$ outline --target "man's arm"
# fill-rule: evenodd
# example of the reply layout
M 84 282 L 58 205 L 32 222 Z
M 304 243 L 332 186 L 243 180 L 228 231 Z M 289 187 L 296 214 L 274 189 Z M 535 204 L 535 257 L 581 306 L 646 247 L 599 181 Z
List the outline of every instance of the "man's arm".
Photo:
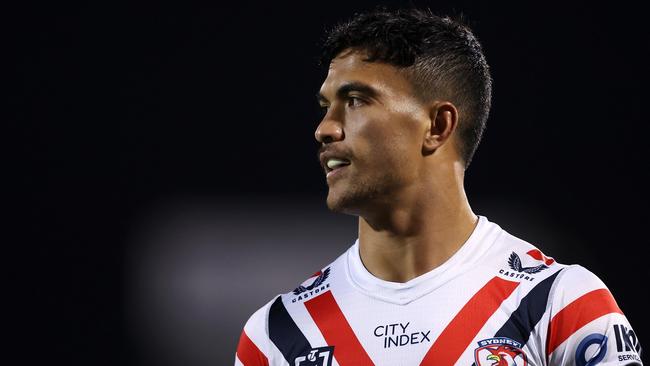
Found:
M 235 366 L 268 366 L 272 364 L 271 349 L 271 344 L 268 333 L 267 320 L 270 307 L 273 300 L 258 310 L 249 318 L 244 327 L 241 334 L 235 356 Z
M 250 338 L 246 333 L 245 328 L 241 334 L 235 357 L 235 366 L 269 366 L 269 362 L 268 358 Z
M 559 277 L 552 291 L 550 316 L 545 343 L 545 349 L 548 365 L 574 365 L 578 366 L 595 365 L 642 365 L 640 343 L 630 324 L 607 287 L 595 274 L 578 265 L 567 267 Z

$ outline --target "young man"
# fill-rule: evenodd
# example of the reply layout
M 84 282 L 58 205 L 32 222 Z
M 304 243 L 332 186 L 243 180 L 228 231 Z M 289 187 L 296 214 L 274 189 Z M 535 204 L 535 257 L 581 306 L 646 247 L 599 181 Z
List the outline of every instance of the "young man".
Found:
M 317 95 L 325 113 L 314 135 L 321 145 L 320 156 L 329 188 L 327 203 L 330 210 L 359 216 L 359 239 L 344 254 L 288 293 L 278 296 L 253 314 L 243 329 L 234 365 L 349 366 L 382 365 L 606 365 L 640 364 L 641 347 L 632 328 L 604 284 L 595 275 L 579 265 L 561 265 L 530 244 L 507 233 L 485 217 L 474 215 L 463 188 L 464 173 L 479 143 L 490 108 L 491 82 L 488 66 L 478 42 L 468 28 L 452 20 L 416 10 L 378 11 L 360 15 L 333 30 L 325 44 L 325 60 L 330 70 Z

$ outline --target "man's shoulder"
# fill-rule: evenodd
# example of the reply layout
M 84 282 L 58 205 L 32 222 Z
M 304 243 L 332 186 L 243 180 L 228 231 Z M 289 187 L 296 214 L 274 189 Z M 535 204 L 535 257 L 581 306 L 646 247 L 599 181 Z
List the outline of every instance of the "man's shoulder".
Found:
M 579 300 L 585 301 L 589 298 L 597 299 L 595 298 L 601 298 L 615 305 L 615 302 L 606 284 L 594 273 L 581 265 L 575 264 L 570 265 L 565 265 L 555 282 L 552 289 L 553 298 L 556 305 L 573 303 Z
M 329 264 L 319 269 L 309 276 L 301 280 L 289 291 L 278 296 L 284 305 L 288 307 L 294 306 L 315 297 L 324 292 L 330 290 L 335 287 L 340 288 L 347 285 L 347 258 L 349 250 L 347 250 Z
M 250 317 L 249 322 L 267 323 L 271 313 L 277 314 L 285 312 L 292 307 L 300 304 L 336 286 L 340 287 L 346 283 L 346 258 L 348 249 L 333 261 L 305 278 L 297 280 L 290 291 L 278 294 L 260 308 Z
M 522 290 L 530 289 L 543 281 L 549 282 L 553 282 L 559 273 L 567 266 L 559 262 L 549 254 L 542 250 L 539 246 L 515 236 L 501 229 L 496 239 L 479 261 L 482 272 L 496 273 L 505 280 L 517 282 L 523 284 L 528 284 L 528 286 L 522 286 Z
M 599 276 L 590 270 L 579 264 L 565 264 L 560 262 L 534 245 L 507 232 L 503 231 L 491 254 L 500 256 L 501 268 L 505 267 L 504 259 L 507 255 L 507 268 L 500 270 L 500 274 L 522 282 L 529 283 L 531 288 L 536 286 L 543 281 L 548 288 L 549 304 L 551 313 L 555 314 L 570 306 L 574 308 L 587 306 L 593 309 L 597 303 L 604 312 L 621 312 L 609 289 Z
M 563 264 L 559 263 L 553 258 L 552 253 L 547 253 L 542 249 L 543 245 L 523 239 L 512 234 L 505 230 L 502 230 L 494 250 L 502 252 L 509 252 L 524 253 L 537 260 L 544 261 L 546 265 L 555 264 L 563 266 Z
M 606 364 L 619 361 L 615 364 L 630 364 L 641 365 L 641 345 L 630 323 L 605 283 L 595 273 L 580 265 L 568 265 L 561 271 L 553 285 L 549 299 L 546 338 L 546 349 L 551 365 L 570 355 L 585 360 L 590 354 L 593 359 Z M 589 347 L 600 343 L 598 350 L 594 355 L 594 349 Z
M 492 251 L 493 256 L 507 257 L 508 266 L 513 270 L 517 272 L 531 274 L 543 272 L 552 273 L 556 273 L 553 286 L 555 291 L 565 291 L 582 292 L 600 288 L 606 288 L 605 284 L 595 273 L 579 264 L 564 264 L 561 258 L 555 258 L 552 252 L 541 249 L 541 245 L 535 244 L 515 236 L 504 230 Z

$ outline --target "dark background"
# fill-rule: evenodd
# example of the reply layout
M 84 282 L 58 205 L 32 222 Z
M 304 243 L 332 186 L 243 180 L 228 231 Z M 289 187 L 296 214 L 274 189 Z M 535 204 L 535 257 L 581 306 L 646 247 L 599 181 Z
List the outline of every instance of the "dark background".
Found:
M 17 288 L 10 317 L 13 354 L 25 364 L 57 360 L 70 364 L 113 365 L 189 365 L 232 364 L 236 342 L 247 316 L 278 293 L 288 291 L 352 244 L 356 235 L 354 218 L 328 213 L 324 203 L 326 188 L 312 135 L 320 117 L 314 96 L 326 73 L 315 65 L 323 30 L 359 10 L 369 9 L 373 2 L 324 2 L 273 2 L 191 5 L 92 3 L 81 4 L 17 5 L 5 11 L 8 40 L 3 58 L 11 60 L 8 78 L 10 108 L 6 180 L 17 185 L 9 190 L 12 205 L 7 253 L 11 282 Z M 641 253 L 646 244 L 647 169 L 648 41 L 647 18 L 639 8 L 623 2 L 596 5 L 592 2 L 552 2 L 500 4 L 414 1 L 440 14 L 465 14 L 483 46 L 494 77 L 494 101 L 486 135 L 466 176 L 466 187 L 473 209 L 512 233 L 535 244 L 563 263 L 581 263 L 605 280 L 644 344 L 650 337 L 644 304 L 647 300 L 647 260 Z

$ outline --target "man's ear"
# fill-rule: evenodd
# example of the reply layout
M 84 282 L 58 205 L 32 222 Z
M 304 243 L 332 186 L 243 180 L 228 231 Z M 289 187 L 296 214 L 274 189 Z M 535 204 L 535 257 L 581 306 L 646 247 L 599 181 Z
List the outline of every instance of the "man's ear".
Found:
M 432 153 L 439 148 L 449 140 L 452 134 L 457 127 L 458 121 L 458 110 L 451 102 L 443 101 L 435 101 L 431 103 L 429 110 L 429 124 L 426 129 L 422 147 L 423 153 L 427 155 Z

